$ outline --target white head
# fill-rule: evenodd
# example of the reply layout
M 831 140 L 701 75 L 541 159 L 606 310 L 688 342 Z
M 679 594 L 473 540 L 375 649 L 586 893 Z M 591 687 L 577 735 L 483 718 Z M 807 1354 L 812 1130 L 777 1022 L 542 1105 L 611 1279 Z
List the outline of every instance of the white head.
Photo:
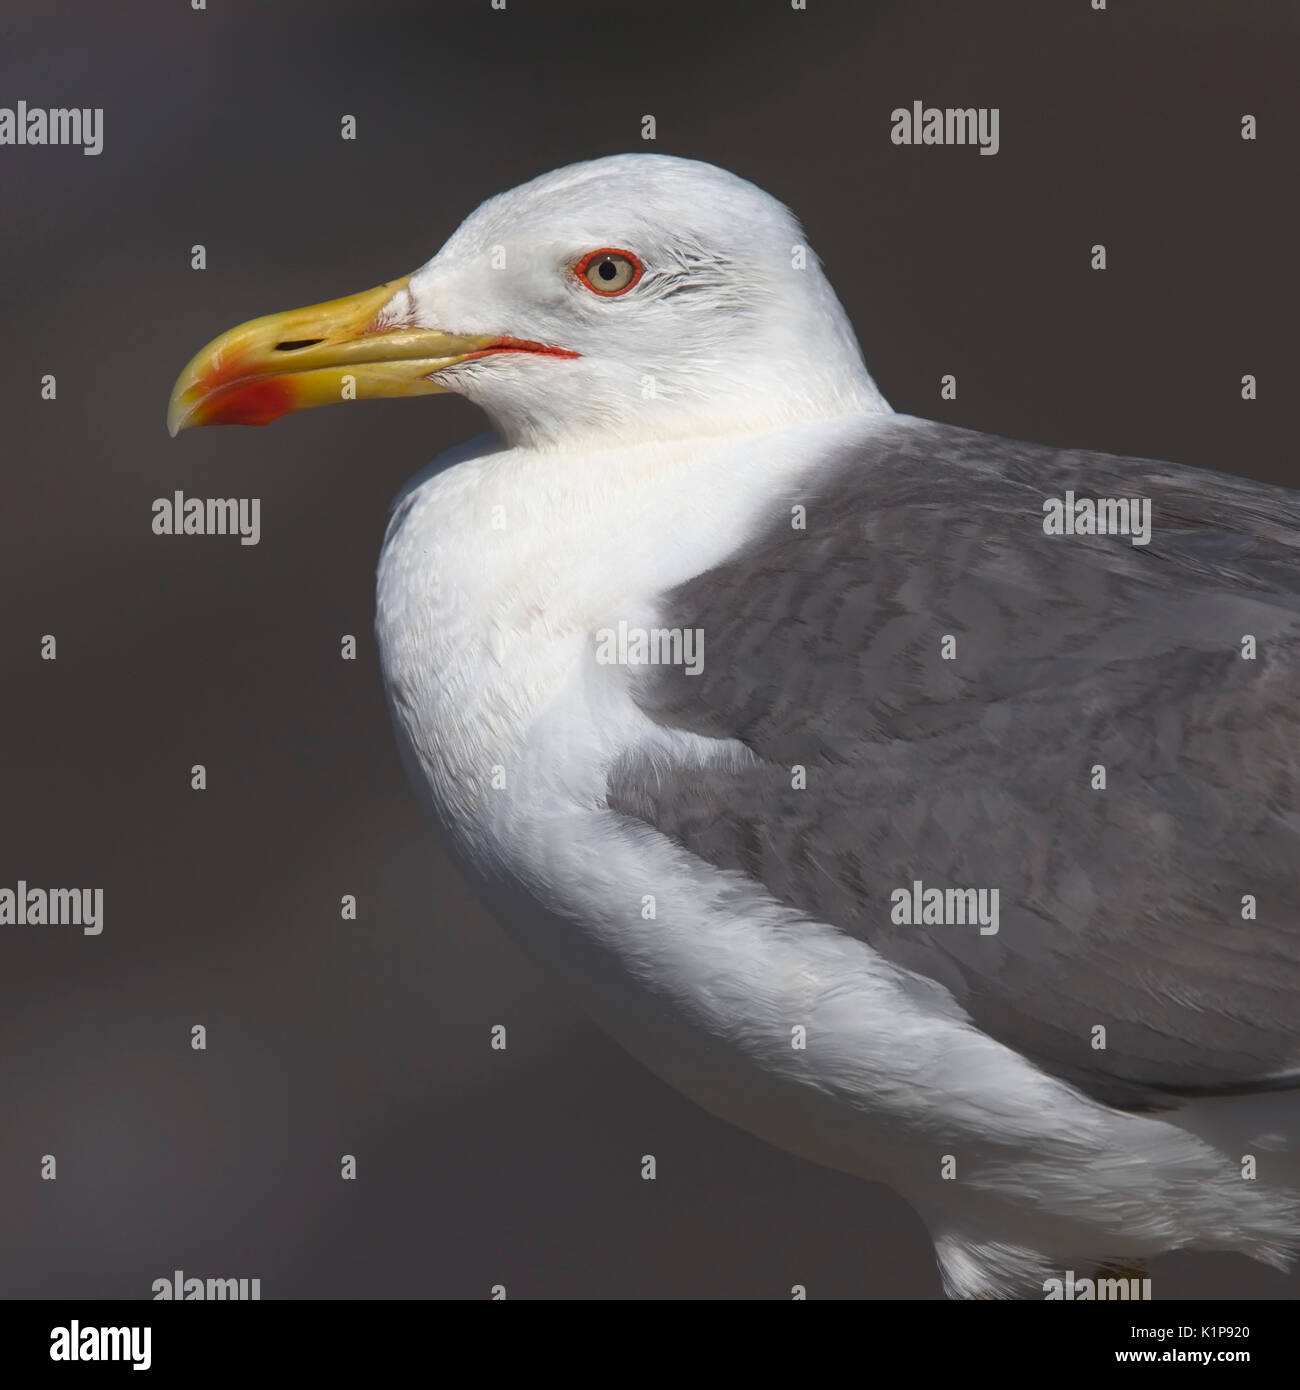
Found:
M 790 211 L 753 184 L 709 164 L 663 155 L 617 155 L 562 168 L 485 202 L 411 280 L 394 307 L 416 325 L 470 335 L 508 336 L 578 352 L 576 359 L 499 352 L 451 366 L 439 375 L 445 385 L 481 405 L 510 444 L 559 445 L 582 434 L 626 438 L 716 432 L 885 406 L 865 368 L 850 324 Z M 628 253 L 632 266 L 618 256 L 584 260 L 603 250 Z
M 637 154 L 596 159 L 549 173 L 481 205 L 432 259 L 406 280 L 329 305 L 255 321 L 225 335 L 196 358 L 176 388 L 173 430 L 192 423 L 263 422 L 298 406 L 336 399 L 340 371 L 352 370 L 355 396 L 454 391 L 481 405 L 508 444 L 556 449 L 577 440 L 609 443 L 768 428 L 807 419 L 888 408 L 867 372 L 850 325 L 791 212 L 756 186 L 713 165 L 670 156 Z

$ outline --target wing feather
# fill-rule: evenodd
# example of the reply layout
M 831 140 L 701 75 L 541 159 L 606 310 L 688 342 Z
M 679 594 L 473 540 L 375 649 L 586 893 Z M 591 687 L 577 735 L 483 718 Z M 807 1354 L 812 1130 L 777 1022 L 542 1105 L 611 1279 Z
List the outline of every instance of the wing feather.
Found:
M 1300 493 L 1166 463 L 1046 448 L 904 418 L 851 453 L 823 463 L 773 504 L 768 526 L 729 559 L 664 597 L 662 623 L 704 631 L 704 671 L 659 666 L 637 676 L 636 700 L 659 725 L 746 746 L 750 756 L 663 766 L 662 754 L 627 753 L 610 775 L 608 800 L 714 864 L 747 872 L 781 901 L 859 938 L 899 965 L 945 984 L 982 1029 L 1096 1097 L 1131 1107 L 1173 1104 L 1179 1095 L 1261 1089 L 1300 1083 L 1300 912 L 1297 679 L 1300 675 Z M 1043 503 L 1067 494 L 1151 499 L 1152 538 L 1045 535 Z M 999 889 L 999 929 L 893 924 L 890 893 L 920 880 L 926 887 Z M 791 527 L 794 505 L 806 507 L 806 529 Z

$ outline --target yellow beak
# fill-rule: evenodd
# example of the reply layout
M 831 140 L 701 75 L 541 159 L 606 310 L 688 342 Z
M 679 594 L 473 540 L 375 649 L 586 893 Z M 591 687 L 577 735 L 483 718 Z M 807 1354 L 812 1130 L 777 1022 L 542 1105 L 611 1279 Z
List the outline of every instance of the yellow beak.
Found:
M 168 428 L 172 437 L 190 426 L 220 424 L 264 425 L 291 411 L 345 400 L 435 394 L 449 389 L 431 379 L 431 374 L 473 355 L 514 346 L 510 339 L 460 336 L 408 326 L 378 324 L 379 312 L 410 279 L 405 277 L 359 294 L 303 309 L 257 318 L 226 332 L 199 352 L 179 376 L 169 401 Z

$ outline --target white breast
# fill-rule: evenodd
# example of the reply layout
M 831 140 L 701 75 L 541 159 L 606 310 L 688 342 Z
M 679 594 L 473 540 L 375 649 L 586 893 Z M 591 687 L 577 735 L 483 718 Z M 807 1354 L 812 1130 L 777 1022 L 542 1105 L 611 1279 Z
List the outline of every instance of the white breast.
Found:
M 763 499 L 825 452 L 860 435 L 870 423 L 858 415 L 701 447 L 700 442 L 622 449 L 581 457 L 524 450 L 491 451 L 490 441 L 415 485 L 398 507 L 380 559 L 376 626 L 384 670 L 396 710 L 443 817 L 465 840 L 469 855 L 506 850 L 499 840 L 531 813 L 548 813 L 563 803 L 588 807 L 603 791 L 604 762 L 628 733 L 628 719 L 641 726 L 617 679 L 590 684 L 589 645 L 599 628 L 652 619 L 659 594 L 725 558 L 766 513 Z M 538 741 L 542 717 L 548 719 L 550 746 Z

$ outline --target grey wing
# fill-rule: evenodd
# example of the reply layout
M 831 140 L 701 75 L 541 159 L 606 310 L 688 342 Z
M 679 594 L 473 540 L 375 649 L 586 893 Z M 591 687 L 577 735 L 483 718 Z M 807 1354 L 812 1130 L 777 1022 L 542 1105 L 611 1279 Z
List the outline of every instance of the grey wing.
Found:
M 643 667 L 634 690 L 639 704 L 659 724 L 746 745 L 753 757 L 707 768 L 629 752 L 610 773 L 608 801 L 716 865 L 745 871 L 781 901 L 863 940 L 891 961 L 946 985 L 980 1028 L 1100 1100 L 1136 1108 L 1174 1104 L 1177 1096 L 1300 1085 L 1300 821 L 1297 677 L 1300 672 L 1300 493 L 1169 464 L 1042 448 L 924 422 L 900 419 L 852 455 L 825 463 L 773 506 L 769 526 L 727 561 L 665 596 L 661 622 L 703 632 L 703 671 Z M 1044 534 L 1044 501 L 1067 493 L 1151 499 L 1151 539 Z M 999 929 L 894 922 L 893 892 L 923 886 L 998 889 Z M 791 525 L 794 506 L 806 507 L 806 527 Z

